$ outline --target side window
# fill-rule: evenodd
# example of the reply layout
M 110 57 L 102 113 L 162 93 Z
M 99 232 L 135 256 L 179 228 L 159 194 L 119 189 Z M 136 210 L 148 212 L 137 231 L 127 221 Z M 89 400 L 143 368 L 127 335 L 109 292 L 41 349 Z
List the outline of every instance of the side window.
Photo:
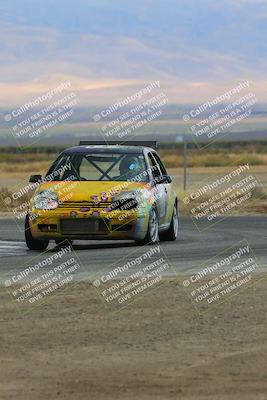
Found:
M 157 153 L 153 153 L 153 156 L 160 170 L 162 176 L 163 175 L 167 175 L 167 172 L 161 160 L 160 159 L 160 158 Z
M 162 173 L 160 167 L 153 156 L 152 153 L 148 153 L 149 162 L 149 166 L 151 169 L 152 174 L 153 178 L 153 179 L 158 180 L 162 175 Z

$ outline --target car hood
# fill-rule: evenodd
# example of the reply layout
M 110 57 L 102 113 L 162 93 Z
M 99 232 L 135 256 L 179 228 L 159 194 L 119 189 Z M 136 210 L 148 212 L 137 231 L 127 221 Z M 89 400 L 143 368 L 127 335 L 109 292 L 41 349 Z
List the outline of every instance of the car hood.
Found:
M 57 182 L 48 182 L 41 184 L 38 188 L 35 193 L 41 192 L 45 190 L 50 190 L 57 193 L 59 201 L 63 202 L 66 201 L 78 202 L 85 201 L 111 201 L 113 196 L 119 193 L 142 190 L 143 189 L 148 188 L 148 183 L 141 182 L 105 181 L 65 181 L 61 182 L 59 181 Z

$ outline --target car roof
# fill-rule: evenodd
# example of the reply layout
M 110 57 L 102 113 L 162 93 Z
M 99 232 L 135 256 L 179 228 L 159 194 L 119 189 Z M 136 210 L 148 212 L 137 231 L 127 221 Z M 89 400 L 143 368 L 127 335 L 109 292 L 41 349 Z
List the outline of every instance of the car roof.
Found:
M 77 146 L 69 148 L 64 150 L 63 153 L 85 153 L 83 154 L 96 152 L 103 153 L 111 153 L 115 151 L 116 153 L 123 154 L 133 154 L 131 153 L 139 154 L 143 154 L 145 150 L 155 152 L 155 150 L 149 147 L 128 145 L 130 146 L 124 145 L 87 145 L 83 146 Z

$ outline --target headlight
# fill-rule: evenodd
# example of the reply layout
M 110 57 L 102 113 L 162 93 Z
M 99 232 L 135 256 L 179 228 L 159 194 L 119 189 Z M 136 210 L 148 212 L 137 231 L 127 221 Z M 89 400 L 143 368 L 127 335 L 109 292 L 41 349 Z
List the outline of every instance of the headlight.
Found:
M 46 210 L 50 210 L 55 209 L 59 206 L 57 193 L 53 192 L 49 190 L 45 190 L 40 192 L 39 192 L 35 195 L 33 199 L 34 207 L 37 209 Z

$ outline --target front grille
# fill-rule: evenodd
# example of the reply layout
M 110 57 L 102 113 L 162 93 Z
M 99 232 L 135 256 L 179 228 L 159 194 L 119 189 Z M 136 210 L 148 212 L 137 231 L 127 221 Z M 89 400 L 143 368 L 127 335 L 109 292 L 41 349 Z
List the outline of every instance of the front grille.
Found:
M 103 219 L 97 218 L 77 218 L 69 219 L 65 218 L 67 219 L 61 219 L 60 222 L 60 227 L 61 233 L 65 235 L 82 234 L 105 233 L 108 231 L 108 222 Z
M 76 209 L 84 208 L 97 209 L 102 209 L 110 207 L 111 203 L 112 202 L 102 202 L 96 203 L 92 201 L 85 201 L 75 202 L 69 201 L 65 201 L 59 204 L 59 208 Z

